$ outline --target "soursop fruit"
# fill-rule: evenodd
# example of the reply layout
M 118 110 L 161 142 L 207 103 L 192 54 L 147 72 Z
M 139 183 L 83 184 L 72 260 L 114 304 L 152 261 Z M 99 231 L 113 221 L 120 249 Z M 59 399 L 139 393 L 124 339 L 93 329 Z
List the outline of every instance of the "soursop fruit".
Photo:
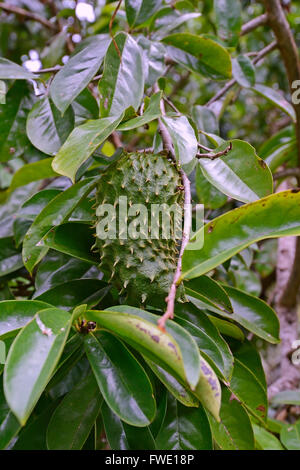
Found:
M 156 154 L 148 153 L 123 153 L 119 159 L 111 164 L 100 178 L 96 193 L 96 241 L 95 246 L 99 252 L 101 260 L 100 268 L 107 276 L 109 282 L 119 290 L 120 294 L 124 295 L 126 303 L 136 305 L 147 303 L 154 306 L 162 306 L 171 286 L 176 268 L 182 226 L 184 197 L 181 178 L 175 163 L 163 153 Z M 179 298 L 183 298 L 183 286 L 176 291 Z

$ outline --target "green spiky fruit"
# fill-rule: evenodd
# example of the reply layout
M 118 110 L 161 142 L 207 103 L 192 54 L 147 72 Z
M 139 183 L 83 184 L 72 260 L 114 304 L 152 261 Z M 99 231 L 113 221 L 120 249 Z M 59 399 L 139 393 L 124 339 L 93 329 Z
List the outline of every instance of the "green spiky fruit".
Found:
M 165 154 L 137 153 L 124 153 L 117 161 L 111 164 L 100 179 L 96 194 L 96 241 L 95 245 L 99 251 L 101 259 L 100 269 L 110 278 L 110 282 L 122 293 L 126 296 L 126 302 L 135 305 L 147 302 L 155 306 L 161 306 L 164 302 L 172 283 L 177 264 L 179 236 L 183 213 L 183 195 L 181 178 L 176 165 Z M 154 217 L 160 209 L 164 216 Z M 178 288 L 178 295 L 182 296 L 182 288 Z M 124 207 L 128 208 L 128 218 L 124 211 Z M 107 232 L 103 240 L 103 228 Z M 115 210 L 115 216 L 111 210 L 112 206 Z M 171 207 L 169 214 L 166 210 Z M 116 228 L 116 237 L 114 232 Z

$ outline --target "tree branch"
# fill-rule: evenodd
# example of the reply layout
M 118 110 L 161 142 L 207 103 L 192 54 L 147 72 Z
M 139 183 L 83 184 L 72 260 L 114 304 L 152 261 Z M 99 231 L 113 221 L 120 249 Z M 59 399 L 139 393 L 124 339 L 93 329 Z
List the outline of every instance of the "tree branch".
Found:
M 231 150 L 232 150 L 232 144 L 231 141 L 229 145 L 225 150 L 214 153 L 210 153 L 212 152 L 206 153 L 202 153 L 196 154 L 196 158 L 198 159 L 207 158 L 211 160 L 215 160 L 215 159 L 225 155 Z
M 158 323 L 159 328 L 163 331 L 165 331 L 166 320 L 174 318 L 174 309 L 176 297 L 176 293 L 179 279 L 180 279 L 182 270 L 182 259 L 185 248 L 188 243 L 192 222 L 192 217 L 190 208 L 191 200 L 191 195 L 190 182 L 184 171 L 179 166 L 178 171 L 179 171 L 184 189 L 184 224 L 180 250 L 177 262 L 177 265 L 172 284 L 170 288 L 169 293 L 166 299 L 167 305 L 165 313 L 159 318 Z M 159 130 L 162 140 L 164 149 L 172 158 L 176 163 L 176 158 L 171 137 L 166 127 L 159 118 Z M 165 108 L 163 98 L 160 103 L 162 115 L 165 115 Z M 156 84 L 153 88 L 154 92 L 160 91 Z
M 245 35 L 251 32 L 260 26 L 265 25 L 268 21 L 268 16 L 267 14 L 263 14 L 251 20 L 243 25 L 241 31 L 241 36 Z
M 221 98 L 237 83 L 235 79 L 232 79 L 213 97 L 206 103 L 206 107 L 212 104 Z M 275 41 L 270 44 L 257 53 L 256 56 L 252 62 L 255 65 L 267 55 L 271 52 L 277 48 L 277 42 Z
M 276 172 L 273 176 L 273 179 L 276 180 L 289 177 L 293 177 L 300 178 L 300 168 L 288 168 L 281 171 Z
M 9 13 L 12 13 L 20 16 L 24 18 L 25 19 L 35 21 L 41 24 L 47 28 L 53 30 L 53 31 L 57 31 L 57 26 L 53 23 L 46 19 L 36 14 L 22 8 L 7 4 L 3 2 L 0 2 L 0 9 Z

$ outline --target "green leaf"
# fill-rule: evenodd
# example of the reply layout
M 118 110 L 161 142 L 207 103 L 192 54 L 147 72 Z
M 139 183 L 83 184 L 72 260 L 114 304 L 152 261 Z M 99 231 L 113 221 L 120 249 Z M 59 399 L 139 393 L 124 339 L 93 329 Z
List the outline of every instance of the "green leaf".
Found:
M 199 201 L 201 203 L 208 209 L 217 209 L 223 206 L 227 201 L 227 196 L 222 193 L 205 178 L 201 169 L 200 165 L 197 165 L 196 170 L 196 190 Z
M 260 383 L 255 374 L 255 370 L 253 371 L 248 368 L 236 358 L 235 360 L 233 374 L 230 383 L 230 389 L 247 409 L 257 418 L 261 421 L 265 421 L 267 416 L 268 404 L 266 391 Z
M 296 236 L 300 234 L 300 192 L 297 190 L 283 191 L 238 208 L 216 218 L 211 222 L 207 224 L 196 233 L 195 238 L 202 241 L 202 230 L 204 233 L 204 246 L 197 248 L 197 242 L 188 244 L 183 256 L 183 269 L 182 278 L 191 279 L 199 276 L 208 272 L 234 255 L 253 243 L 263 239 L 292 235 Z
M 28 220 L 33 221 L 36 217 L 49 203 L 53 198 L 62 193 L 62 191 L 54 188 L 45 189 L 38 192 L 25 201 L 21 207 L 18 212 L 18 216 Z M 25 168 L 31 164 L 29 164 L 21 168 Z
M 254 92 L 261 96 L 265 98 L 273 104 L 281 109 L 282 111 L 290 116 L 294 122 L 296 122 L 296 118 L 295 111 L 293 107 L 282 95 L 282 94 L 269 87 L 260 84 L 256 84 L 255 86 L 251 88 Z
M 143 61 L 140 48 L 132 37 L 125 33 L 120 31 L 115 37 L 115 43 L 111 42 L 104 60 L 104 68 L 103 75 L 99 82 L 99 89 L 101 101 L 100 104 L 100 117 L 114 116 L 117 117 L 127 109 L 132 106 L 135 110 L 140 106 L 143 95 L 144 87 Z M 119 52 L 117 50 L 115 44 L 117 45 Z
M 65 310 L 69 310 L 80 304 L 87 304 L 89 308 L 90 308 L 98 304 L 105 296 L 110 288 L 106 283 L 98 279 L 91 279 L 88 278 L 84 279 L 80 279 L 67 281 L 62 283 L 35 297 L 34 299 L 54 305 L 58 308 Z
M 85 350 L 95 376 L 102 395 L 108 405 L 122 420 L 131 425 L 141 427 L 149 425 L 155 416 L 156 406 L 150 381 L 144 370 L 135 358 L 125 346 L 116 338 L 108 332 L 103 331 L 88 335 L 85 339 Z
M 199 402 L 192 393 L 187 389 L 174 377 L 162 368 L 153 362 L 145 358 L 146 362 L 154 373 L 165 386 L 174 397 L 185 406 L 190 407 L 199 407 Z
M 241 4 L 240 0 L 214 0 L 214 9 L 216 16 L 216 20 L 218 32 L 219 37 L 224 41 L 228 43 L 228 46 L 235 46 L 238 41 L 241 29 L 242 23 L 242 19 L 241 15 L 242 11 Z
M 162 0 L 125 0 L 125 8 L 126 12 L 127 20 L 131 28 L 134 26 L 137 26 L 143 23 L 153 16 L 154 14 L 159 8 L 161 6 Z
M 88 376 L 81 380 L 77 386 L 65 396 L 54 412 L 49 424 L 47 432 L 47 445 L 49 450 L 80 450 L 87 439 L 99 413 L 103 401 L 93 374 L 89 374 Z
M 262 363 L 260 355 L 254 344 L 246 339 L 242 342 L 237 342 L 231 341 L 231 349 L 235 358 L 249 370 L 251 371 L 255 371 L 255 375 L 257 380 L 265 391 L 267 392 L 267 386 L 265 374 Z
M 23 186 L 35 181 L 38 181 L 45 178 L 50 178 L 58 175 L 53 171 L 51 164 L 52 164 L 52 158 L 46 158 L 41 160 L 23 165 L 19 170 L 17 170 L 13 177 L 9 187 L 7 191 L 7 196 L 18 187 Z
M 280 435 L 281 440 L 284 446 L 289 450 L 300 450 L 300 420 L 293 425 L 291 424 L 286 424 L 282 429 Z
M 58 285 L 68 281 L 81 278 L 90 270 L 91 266 L 90 264 L 70 257 L 62 253 L 50 250 L 38 267 L 35 277 L 35 291 L 34 295 L 37 296 L 50 289 Z
M 167 411 L 164 422 L 156 439 L 157 448 L 161 450 L 212 450 L 212 440 L 210 427 L 208 419 L 204 410 L 201 406 L 198 408 L 189 408 L 184 406 L 171 396 L 169 396 L 168 401 Z
M 6 401 L 4 396 L 3 389 L 2 380 L 0 380 L 0 450 L 6 449 L 20 429 L 20 424 L 10 409 Z
M 212 430 L 213 438 L 217 445 L 222 450 L 254 450 L 254 438 L 251 423 L 248 414 L 239 402 L 231 398 L 231 394 L 225 387 L 222 391 L 222 402 L 220 414 L 221 421 L 218 424 L 213 417 L 209 416 L 210 425 Z
M 130 120 L 123 123 L 118 126 L 118 130 L 122 131 L 131 130 L 144 125 L 151 121 L 160 117 L 161 116 L 160 101 L 162 97 L 162 93 L 161 91 L 151 96 L 149 104 L 144 114 L 143 115 Z
M 57 195 L 38 215 L 29 229 L 24 239 L 23 248 L 23 259 L 25 267 L 31 272 L 36 264 L 44 257 L 49 248 L 42 245 L 37 245 L 52 227 L 60 225 L 68 219 L 75 208 L 91 191 L 95 183 L 94 178 L 87 178 L 72 186 L 62 193 Z
M 195 133 L 186 116 L 172 117 L 166 117 L 166 116 L 162 118 L 162 122 L 164 123 L 168 130 L 171 136 L 174 147 L 176 157 L 178 161 L 186 172 L 190 173 L 194 167 L 196 163 L 195 157 L 197 153 L 198 147 L 196 138 Z
M 164 333 L 158 328 L 157 323 L 158 317 L 143 310 L 127 306 L 116 306 L 110 308 L 105 311 L 95 311 L 91 310 L 86 313 L 86 318 L 95 321 L 101 326 L 110 330 L 116 334 L 148 358 L 162 367 L 183 382 L 188 381 L 193 388 L 197 385 L 200 373 L 200 355 L 196 344 L 192 338 L 184 329 L 172 322 L 167 322 L 166 329 L 166 333 Z
M 244 202 L 252 202 L 260 198 L 267 196 L 273 192 L 273 184 L 272 175 L 266 163 L 258 157 L 254 148 L 246 142 L 237 139 L 232 141 L 232 149 L 225 156 L 212 160 L 204 158 L 200 159 L 199 162 L 203 173 L 210 183 L 226 195 Z M 227 143 L 222 145 L 215 150 L 217 152 L 224 150 L 228 147 Z
M 13 80 L 18 79 L 23 79 L 30 80 L 35 79 L 39 76 L 28 71 L 23 67 L 5 58 L 1 57 L 0 58 L 0 79 L 9 79 Z
M 178 16 L 169 21 L 165 26 L 162 26 L 156 30 L 153 36 L 156 39 L 161 39 L 173 30 L 177 28 L 183 24 L 184 23 L 189 21 L 190 20 L 198 18 L 201 16 L 201 13 L 194 12 L 190 13 L 183 13 L 179 11 L 178 12 Z
M 28 138 L 24 130 L 26 126 L 26 118 L 27 114 L 32 107 L 32 103 L 29 97 L 28 89 L 26 83 L 18 81 L 11 87 L 6 96 L 6 104 L 0 104 L 0 161 L 6 161 L 12 158 L 16 158 L 22 155 L 29 144 Z
M 230 56 L 224 47 L 212 40 L 201 36 L 188 33 L 177 33 L 165 37 L 162 41 L 172 47 L 169 48 L 172 59 L 190 70 L 204 75 L 216 80 L 231 78 L 231 63 Z
M 74 127 L 74 114 L 72 108 L 69 108 L 67 113 L 62 117 L 59 111 L 49 99 L 48 97 L 45 97 L 38 101 L 37 101 L 28 115 L 26 125 L 26 131 L 29 139 L 34 146 L 44 153 L 52 156 L 56 154 Z
M 94 239 L 92 230 L 90 226 L 84 223 L 73 223 L 69 223 L 63 224 L 50 231 L 43 239 L 45 246 L 66 254 L 91 264 L 98 265 L 100 261 L 99 254 L 91 252 L 92 247 L 95 241 Z
M 279 440 L 272 434 L 265 429 L 260 426 L 253 424 L 253 428 L 255 439 L 256 444 L 256 448 L 260 450 L 284 450 L 284 449 Z M 300 445 L 299 448 L 300 450 Z
M 14 241 L 12 237 L 0 238 L 0 277 L 18 270 L 23 266 L 22 258 L 20 250 L 15 247 Z
M 250 59 L 245 55 L 241 54 L 232 60 L 232 70 L 234 78 L 240 86 L 247 88 L 254 87 L 256 79 L 256 74 L 255 69 Z
M 110 41 L 108 35 L 99 35 L 91 38 L 87 46 L 71 57 L 69 60 L 56 75 L 50 87 L 51 98 L 56 106 L 61 112 L 63 114 L 69 106 L 80 93 L 83 89 L 84 90 L 90 81 L 98 71 L 105 55 Z
M 278 343 L 280 341 L 279 336 L 279 321 L 275 312 L 267 303 L 260 299 L 244 292 L 238 289 L 226 286 L 223 286 L 231 301 L 233 308 L 234 314 L 227 317 L 236 321 L 248 330 L 267 341 L 274 344 Z
M 71 324 L 71 319 L 70 315 L 63 311 L 53 308 L 48 308 L 37 313 L 32 321 L 25 326 L 18 335 L 10 348 L 4 371 L 4 390 L 7 401 L 11 409 L 23 426 L 25 424 L 32 411 L 49 380 L 55 368 L 61 354 L 68 335 Z
M 116 119 L 115 117 L 109 117 L 101 119 L 93 120 L 88 121 L 80 126 L 75 128 L 71 133 L 53 160 L 52 166 L 55 172 L 68 177 L 74 182 L 77 170 L 95 151 L 109 136 L 114 131 L 121 121 L 123 117 L 123 114 Z
M 144 428 L 130 426 L 128 423 L 122 422 L 118 416 L 112 412 L 110 408 L 104 402 L 101 409 L 101 410 L 106 436 L 111 449 L 114 450 L 155 450 L 156 448 L 155 442 L 149 427 L 142 427 Z
M 239 341 L 244 341 L 245 336 L 244 335 L 241 329 L 236 325 L 230 322 L 211 315 L 207 315 L 209 319 L 215 326 L 221 334 L 238 340 Z
M 32 300 L 6 300 L 1 302 L 0 303 L 0 336 L 1 340 L 9 336 L 14 336 L 17 331 L 28 323 L 38 311 L 52 306 L 44 302 Z
M 141 48 L 143 53 L 143 62 L 144 72 L 145 86 L 148 87 L 153 86 L 157 79 L 162 76 L 166 68 L 165 61 L 166 47 L 161 43 L 157 41 L 151 41 L 146 37 L 141 35 L 137 40 L 138 44 Z
M 6 87 L 6 83 L 4 81 L 0 80 L 0 104 L 6 104 L 6 94 L 7 90 Z
M 217 369 L 218 373 L 221 374 L 222 378 L 228 381 L 230 380 L 233 368 L 233 356 L 226 342 L 219 333 L 217 329 L 209 319 L 206 314 L 200 311 L 190 303 L 189 304 L 177 305 L 175 309 L 175 320 L 192 335 L 198 346 L 202 355 L 204 355 L 213 368 Z
M 288 390 L 280 392 L 273 397 L 272 400 L 272 404 L 277 405 L 300 405 L 300 389 L 296 390 Z
M 219 415 L 221 403 L 221 387 L 218 379 L 213 369 L 202 356 L 201 358 L 201 374 L 197 385 L 194 393 L 196 397 L 200 400 L 202 404 L 212 415 L 218 422 L 220 419 Z
M 233 308 L 229 297 L 224 288 L 218 283 L 211 278 L 207 276 L 202 276 L 197 279 L 185 282 L 185 291 L 188 296 L 199 301 L 195 304 L 200 308 L 206 308 L 216 313 L 224 312 L 229 314 L 233 314 Z

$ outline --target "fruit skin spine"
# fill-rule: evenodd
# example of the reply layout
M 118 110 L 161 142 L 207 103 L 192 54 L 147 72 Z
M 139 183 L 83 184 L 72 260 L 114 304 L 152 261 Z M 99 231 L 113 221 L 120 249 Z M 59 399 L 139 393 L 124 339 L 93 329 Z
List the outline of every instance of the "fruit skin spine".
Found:
M 110 283 L 119 290 L 120 294 L 124 295 L 126 303 L 137 306 L 147 303 L 159 307 L 163 306 L 173 280 L 177 264 L 178 250 L 182 226 L 184 199 L 181 179 L 176 163 L 169 159 L 165 153 L 129 153 L 123 152 L 119 159 L 113 162 L 105 171 L 99 181 L 96 193 L 96 241 L 95 246 L 100 254 L 100 268 L 105 274 Z M 139 218 L 140 223 L 137 227 L 137 232 L 143 235 L 136 239 L 129 238 L 121 239 L 118 230 L 120 224 L 119 209 L 120 196 L 127 197 L 128 217 L 127 224 L 128 230 L 135 219 Z M 102 204 L 108 204 L 115 209 L 116 238 L 100 239 L 98 228 L 102 218 Z M 160 224 L 155 226 L 159 231 L 159 238 L 152 238 L 149 230 L 153 229 L 151 217 L 151 211 L 166 208 L 170 208 L 169 230 L 169 239 L 162 238 L 164 226 Z M 130 215 L 136 204 L 142 204 L 146 209 L 146 213 Z M 177 297 L 183 300 L 183 286 L 179 286 Z M 145 214 L 149 223 L 147 232 L 147 224 L 144 228 Z

